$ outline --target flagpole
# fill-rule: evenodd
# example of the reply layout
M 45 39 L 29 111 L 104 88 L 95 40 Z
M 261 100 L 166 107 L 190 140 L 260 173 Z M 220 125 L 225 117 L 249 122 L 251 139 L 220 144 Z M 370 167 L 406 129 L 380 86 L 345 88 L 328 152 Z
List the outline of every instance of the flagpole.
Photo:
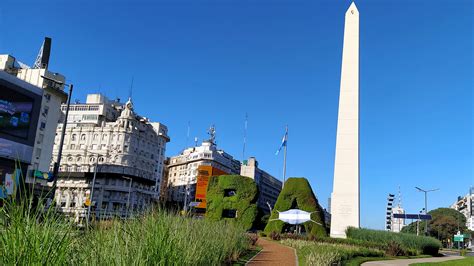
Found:
M 287 154 L 288 136 L 288 126 L 286 126 L 285 138 L 286 138 L 285 142 L 284 151 L 283 170 L 283 181 L 282 188 L 283 188 L 286 181 L 286 160 Z

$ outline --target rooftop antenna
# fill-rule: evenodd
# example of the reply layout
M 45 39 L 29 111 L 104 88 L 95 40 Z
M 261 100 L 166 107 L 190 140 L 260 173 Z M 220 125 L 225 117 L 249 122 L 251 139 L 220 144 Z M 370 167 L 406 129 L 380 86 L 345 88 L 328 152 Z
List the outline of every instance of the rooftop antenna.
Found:
M 35 69 L 48 69 L 49 62 L 51 49 L 51 45 L 52 39 L 48 37 L 45 37 L 42 45 L 40 49 L 34 64 L 33 67 Z
M 131 86 L 130 84 L 129 95 L 129 99 L 132 99 L 133 88 L 134 82 L 134 78 L 132 75 Z
M 189 145 L 190 129 L 190 121 L 188 121 L 187 127 L 187 131 L 186 144 L 186 149 Z
M 245 116 L 244 131 L 243 145 L 242 160 L 243 161 L 245 160 L 245 156 L 246 142 L 247 135 L 248 121 L 248 115 L 246 112 Z
M 400 184 L 398 187 L 398 207 L 401 208 L 402 204 L 402 200 L 401 193 Z
M 209 128 L 208 133 L 210 136 L 209 140 L 212 144 L 216 144 L 215 139 L 216 141 L 216 132 L 214 124 Z

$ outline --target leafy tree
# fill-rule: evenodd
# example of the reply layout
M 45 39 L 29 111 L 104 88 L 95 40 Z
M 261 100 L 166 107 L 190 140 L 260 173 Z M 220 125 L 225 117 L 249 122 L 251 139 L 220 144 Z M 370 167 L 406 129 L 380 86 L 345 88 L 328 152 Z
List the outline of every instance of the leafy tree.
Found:
M 440 240 L 446 245 L 448 239 L 452 238 L 458 231 L 465 232 L 467 231 L 466 222 L 465 216 L 458 211 L 450 208 L 438 208 L 427 213 L 432 215 L 432 219 L 428 223 L 429 229 L 428 234 Z M 415 221 L 406 226 L 402 230 L 402 232 L 416 234 L 417 221 Z M 425 222 L 420 220 L 419 225 L 419 230 L 420 234 L 423 234 L 425 229 Z

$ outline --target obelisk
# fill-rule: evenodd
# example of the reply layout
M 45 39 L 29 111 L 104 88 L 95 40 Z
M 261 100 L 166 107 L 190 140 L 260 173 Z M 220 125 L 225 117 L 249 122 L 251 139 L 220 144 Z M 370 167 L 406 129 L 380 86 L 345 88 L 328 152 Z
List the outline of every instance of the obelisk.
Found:
M 349 226 L 356 227 L 360 227 L 360 217 L 359 198 L 360 200 L 359 179 L 359 13 L 356 5 L 352 3 L 346 13 L 345 18 L 343 50 L 342 60 L 339 105 L 336 144 L 335 161 L 333 191 L 331 197 L 331 224 L 330 233 L 331 237 L 343 238 L 347 237 L 345 231 Z

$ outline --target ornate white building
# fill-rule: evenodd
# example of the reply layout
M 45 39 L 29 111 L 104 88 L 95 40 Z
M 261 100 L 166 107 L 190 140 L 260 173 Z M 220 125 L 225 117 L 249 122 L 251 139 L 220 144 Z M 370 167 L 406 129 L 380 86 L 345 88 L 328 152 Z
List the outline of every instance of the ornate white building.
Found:
M 153 201 L 158 198 L 160 185 L 164 167 L 166 144 L 170 140 L 167 134 L 167 127 L 163 124 L 151 122 L 145 117 L 137 116 L 133 110 L 133 105 L 130 99 L 124 104 L 117 100 L 112 101 L 100 94 L 88 94 L 86 104 L 71 104 L 69 112 L 60 170 L 55 198 L 62 211 L 75 217 L 78 222 L 86 215 L 87 205 L 91 192 L 94 171 L 98 171 L 94 188 L 92 202 L 92 214 L 99 218 L 105 218 L 115 215 L 124 217 L 133 212 L 137 212 L 147 209 Z M 56 159 L 62 125 L 58 125 L 52 158 Z M 66 106 L 62 105 L 62 111 L 65 112 Z
M 183 203 L 185 199 L 185 193 L 188 192 L 187 202 L 195 198 L 196 185 L 198 172 L 197 169 L 200 165 L 210 165 L 227 173 L 239 175 L 240 173 L 240 162 L 227 153 L 217 148 L 215 144 L 215 132 L 212 126 L 210 130 L 211 139 L 202 142 L 201 146 L 198 146 L 186 149 L 176 156 L 170 158 L 168 169 L 168 192 L 167 197 L 168 201 Z

